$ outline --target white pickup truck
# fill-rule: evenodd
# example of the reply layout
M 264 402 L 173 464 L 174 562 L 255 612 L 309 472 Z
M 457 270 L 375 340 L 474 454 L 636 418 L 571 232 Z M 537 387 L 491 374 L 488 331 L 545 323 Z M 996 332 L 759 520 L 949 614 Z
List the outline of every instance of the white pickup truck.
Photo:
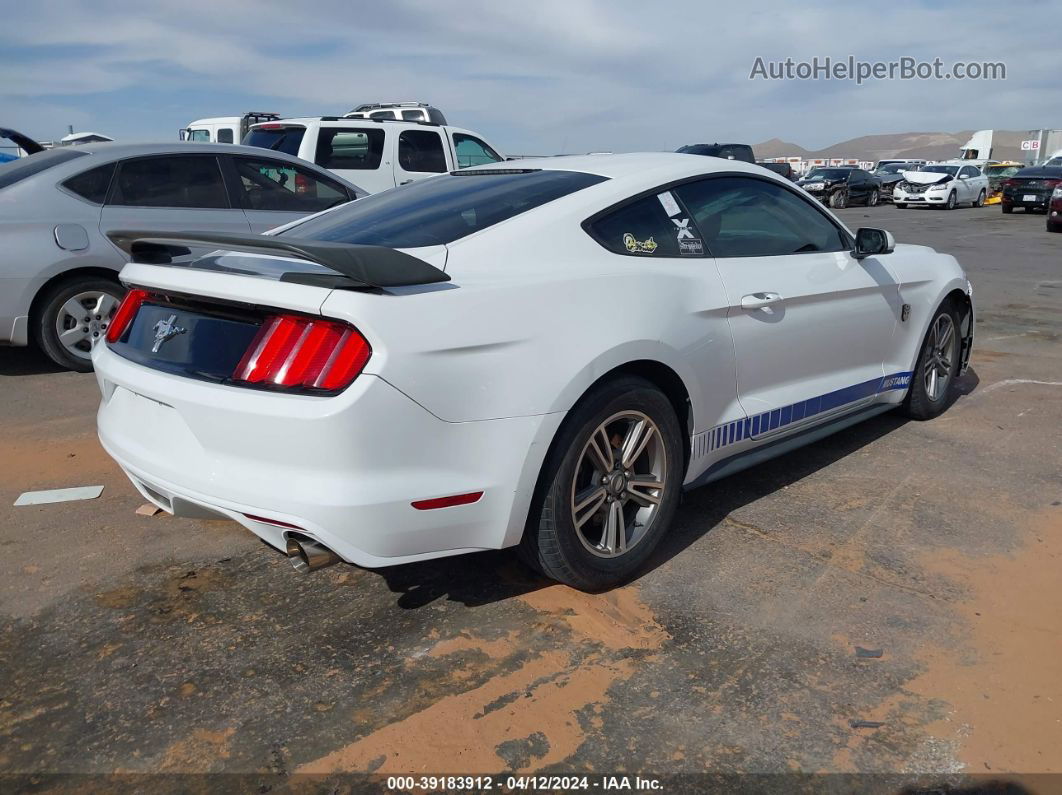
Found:
M 251 125 L 263 122 L 278 120 L 282 118 L 277 114 L 264 112 L 249 112 L 240 116 L 218 117 L 198 119 L 192 122 L 186 127 L 179 130 L 178 136 L 180 141 L 193 141 L 213 143 L 239 143 L 246 134 Z
M 468 130 L 425 122 L 334 117 L 286 119 L 253 125 L 241 143 L 287 153 L 319 165 L 353 182 L 371 194 L 422 178 L 471 166 L 500 162 L 506 159 L 481 136 Z

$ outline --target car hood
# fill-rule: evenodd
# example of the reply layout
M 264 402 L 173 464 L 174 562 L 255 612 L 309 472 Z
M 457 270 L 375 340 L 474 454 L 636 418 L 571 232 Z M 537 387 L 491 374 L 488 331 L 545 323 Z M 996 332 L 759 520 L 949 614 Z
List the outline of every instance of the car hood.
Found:
M 903 177 L 906 181 L 914 184 L 929 185 L 947 181 L 952 179 L 952 175 L 944 173 L 930 172 L 915 172 L 903 172 Z

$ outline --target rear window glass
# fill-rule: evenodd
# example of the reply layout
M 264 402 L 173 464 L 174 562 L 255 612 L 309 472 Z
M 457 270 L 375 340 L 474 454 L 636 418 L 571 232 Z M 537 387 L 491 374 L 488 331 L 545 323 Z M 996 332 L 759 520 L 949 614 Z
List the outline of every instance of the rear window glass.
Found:
M 340 170 L 374 170 L 380 167 L 385 139 L 385 131 L 375 128 L 323 128 L 319 128 L 315 159 L 315 163 L 327 169 Z
M 74 148 L 60 148 L 37 153 L 8 163 L 0 164 L 0 188 L 4 188 L 50 168 L 78 157 L 86 156 L 90 153 Z
M 297 156 L 305 131 L 305 127 L 297 126 L 275 128 L 258 128 L 250 130 L 241 142 L 245 145 L 255 146 Z
M 67 180 L 62 184 L 66 189 L 91 202 L 98 204 L 104 204 L 116 163 L 109 163 L 86 171 Z
M 294 227 L 281 234 L 298 238 L 402 248 L 446 244 L 579 190 L 605 181 L 605 177 L 580 172 L 547 170 L 510 172 L 469 172 L 426 179 L 370 196 Z

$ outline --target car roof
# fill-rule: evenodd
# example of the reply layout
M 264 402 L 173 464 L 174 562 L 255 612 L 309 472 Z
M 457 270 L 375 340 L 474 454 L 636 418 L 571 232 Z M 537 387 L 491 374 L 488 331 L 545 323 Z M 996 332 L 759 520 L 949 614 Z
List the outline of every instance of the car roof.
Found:
M 1032 166 L 1021 169 L 1015 176 L 1025 177 L 1028 176 L 1036 176 L 1056 179 L 1062 177 L 1062 166 L 1044 165 L 1039 166 Z
M 362 189 L 348 180 L 315 164 L 282 152 L 257 147 L 234 144 L 216 144 L 201 142 L 141 143 L 101 142 L 79 145 L 68 148 L 91 157 L 77 157 L 56 165 L 40 173 L 46 180 L 56 176 L 60 180 L 71 174 L 76 174 L 95 166 L 114 161 L 135 157 L 172 154 L 221 154 L 265 157 L 286 162 L 326 175 L 331 179 L 365 193 Z M 69 147 L 60 147 L 49 151 L 62 151 Z M 36 174 L 26 180 L 38 178 Z
M 481 133 L 450 125 L 440 125 L 414 120 L 390 119 L 374 119 L 359 117 L 294 117 L 259 123 L 252 125 L 250 129 L 266 125 L 278 125 L 295 124 L 307 126 L 318 125 L 326 127 L 331 126 L 347 126 L 353 123 L 359 126 L 363 126 L 367 124 L 375 125 L 382 129 L 407 127 L 413 129 L 444 129 L 454 132 L 465 133 L 475 137 L 481 137 Z
M 495 164 L 472 167 L 476 170 L 488 170 L 502 168 L 533 168 L 547 170 L 559 170 L 578 171 L 595 174 L 616 180 L 644 177 L 658 185 L 670 180 L 705 173 L 728 171 L 742 171 L 757 174 L 772 173 L 756 164 L 735 160 L 705 156 L 693 158 L 686 154 L 667 152 L 641 152 L 616 154 L 563 156 L 530 158 L 508 161 L 502 166 Z
M 279 151 L 268 150 L 258 147 L 231 144 L 199 142 L 143 143 L 108 142 L 78 145 L 77 150 L 98 155 L 102 158 L 117 159 L 149 155 L 166 154 L 223 154 L 264 155 L 304 166 L 313 164 Z

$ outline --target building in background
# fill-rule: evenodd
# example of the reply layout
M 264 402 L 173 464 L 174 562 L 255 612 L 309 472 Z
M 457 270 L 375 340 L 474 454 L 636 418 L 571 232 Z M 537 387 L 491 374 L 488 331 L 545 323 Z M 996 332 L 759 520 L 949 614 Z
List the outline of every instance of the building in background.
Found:
M 1025 165 L 1035 165 L 1058 155 L 1062 150 L 1062 130 L 1054 129 L 1030 130 L 1021 143 L 1021 152 Z

